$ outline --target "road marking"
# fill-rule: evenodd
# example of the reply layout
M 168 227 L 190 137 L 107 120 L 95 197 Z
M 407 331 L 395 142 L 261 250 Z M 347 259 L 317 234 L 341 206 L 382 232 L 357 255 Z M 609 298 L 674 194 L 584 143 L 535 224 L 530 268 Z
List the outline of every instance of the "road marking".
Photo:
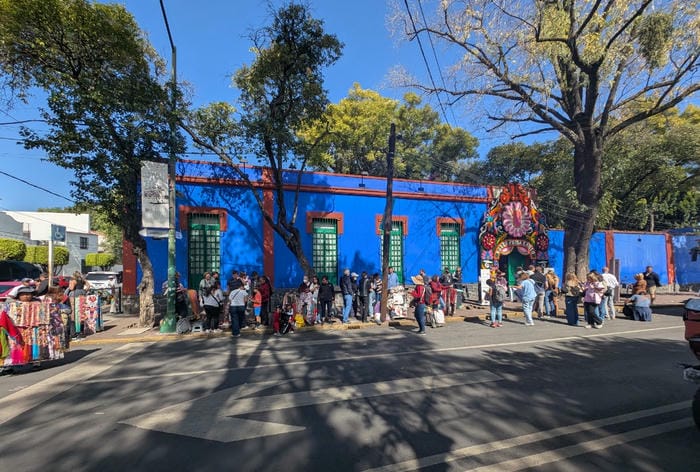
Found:
M 690 417 L 686 418 L 628 431 L 623 433 L 608 435 L 599 439 L 586 441 L 582 443 L 527 456 L 469 470 L 473 472 L 502 472 L 517 471 L 536 467 L 581 455 L 605 449 L 665 433 L 688 428 L 693 426 L 693 421 Z
M 497 375 L 489 371 L 481 370 L 454 374 L 420 377 L 346 386 L 317 389 L 299 392 L 253 397 L 248 396 L 261 390 L 277 386 L 287 381 L 278 382 L 272 381 L 255 384 L 247 384 L 219 391 L 212 394 L 122 421 L 122 423 L 146 429 L 223 442 L 232 442 L 303 430 L 305 427 L 230 417 L 237 415 L 278 410 L 367 398 L 495 381 L 502 379 Z
M 606 337 L 625 334 L 634 334 L 674 329 L 683 329 L 683 325 L 677 326 L 642 329 L 616 332 L 610 332 L 582 335 L 509 342 L 485 344 L 470 346 L 461 346 L 403 351 L 374 354 L 362 354 L 351 356 L 336 357 L 323 359 L 308 359 L 284 362 L 285 367 L 300 365 L 305 365 L 344 362 L 356 360 L 375 359 L 389 357 L 399 357 L 405 355 L 422 355 L 428 353 L 450 352 L 518 346 L 556 342 Z M 262 368 L 279 368 L 279 360 L 273 363 L 259 364 L 252 366 L 232 367 L 212 369 L 171 372 L 156 374 L 103 378 L 90 380 L 84 383 L 101 383 L 149 380 L 157 378 L 184 377 L 214 373 L 231 372 Z M 308 344 L 304 343 L 299 346 Z
M 631 421 L 686 409 L 690 406 L 689 400 L 676 403 L 601 419 L 569 425 L 509 438 L 496 440 L 489 443 L 479 444 L 457 449 L 444 453 L 412 459 L 376 468 L 366 470 L 365 472 L 392 472 L 416 470 L 422 468 L 451 462 L 469 457 L 525 445 L 566 435 L 588 431 L 595 431 L 607 426 Z M 597 440 L 589 441 L 596 443 L 588 446 L 600 449 L 602 445 L 609 445 L 612 437 L 608 432 L 601 430 L 597 432 L 604 438 Z M 494 469 L 482 469 L 498 471 L 515 469 L 500 468 L 503 463 L 518 461 L 522 459 L 516 459 L 493 465 Z M 662 430 L 652 433 L 648 433 L 651 427 L 638 430 L 650 436 L 668 431 Z M 675 425 L 669 431 L 686 427 L 691 422 L 683 420 L 683 427 L 676 427 L 677 422 L 665 423 Z M 626 433 L 621 433 L 620 436 L 633 433 L 635 430 Z M 539 464 L 534 464 L 525 467 L 533 467 Z M 662 427 L 664 423 L 655 426 Z M 581 454 L 592 451 L 585 451 L 578 454 Z M 599 440 L 602 444 L 597 444 Z M 537 454 L 533 456 L 542 456 Z
M 61 393 L 86 380 L 107 370 L 127 357 L 136 353 L 151 345 L 143 342 L 143 344 L 128 344 L 97 356 L 85 358 L 78 362 L 76 366 L 65 370 L 53 376 L 38 382 L 28 387 L 4 397 L 2 401 L 3 407 L 0 411 L 0 425 L 43 403 L 56 395 Z

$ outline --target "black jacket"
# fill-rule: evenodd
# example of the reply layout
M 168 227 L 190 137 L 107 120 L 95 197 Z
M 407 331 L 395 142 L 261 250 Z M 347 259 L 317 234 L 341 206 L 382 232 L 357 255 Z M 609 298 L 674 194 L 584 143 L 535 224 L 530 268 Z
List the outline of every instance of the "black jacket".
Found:
M 353 284 L 354 286 L 352 279 L 350 275 L 343 275 L 341 278 L 340 285 L 341 291 L 343 295 L 353 295 L 355 290 L 353 288 Z
M 322 282 L 319 286 L 318 295 L 318 301 L 332 301 L 334 298 L 334 286 L 330 283 L 323 284 Z
M 659 275 L 655 272 L 652 271 L 651 273 L 644 273 L 644 279 L 647 283 L 647 287 L 654 286 L 658 287 L 661 286 Z

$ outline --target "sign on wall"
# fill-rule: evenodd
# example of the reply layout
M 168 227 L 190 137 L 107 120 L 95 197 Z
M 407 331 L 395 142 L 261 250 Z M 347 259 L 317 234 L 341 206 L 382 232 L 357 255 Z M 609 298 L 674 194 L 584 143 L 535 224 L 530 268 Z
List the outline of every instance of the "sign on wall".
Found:
M 142 189 L 141 193 L 142 213 L 142 228 L 166 229 L 169 228 L 169 206 L 168 183 L 168 171 L 167 164 L 158 162 L 148 161 L 143 161 L 141 168 L 141 183 Z
M 55 242 L 65 242 L 66 227 L 64 226 L 51 224 L 51 240 Z

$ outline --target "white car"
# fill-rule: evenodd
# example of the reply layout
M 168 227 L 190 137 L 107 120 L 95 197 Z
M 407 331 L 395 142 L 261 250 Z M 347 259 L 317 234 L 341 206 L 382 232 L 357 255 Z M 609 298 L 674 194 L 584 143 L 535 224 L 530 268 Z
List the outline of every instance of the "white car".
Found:
M 88 272 L 85 277 L 89 284 L 90 284 L 89 288 L 99 290 L 107 289 L 111 288 L 110 277 L 112 277 L 116 280 L 118 280 L 118 276 L 117 272 L 105 271 L 97 271 L 93 272 Z

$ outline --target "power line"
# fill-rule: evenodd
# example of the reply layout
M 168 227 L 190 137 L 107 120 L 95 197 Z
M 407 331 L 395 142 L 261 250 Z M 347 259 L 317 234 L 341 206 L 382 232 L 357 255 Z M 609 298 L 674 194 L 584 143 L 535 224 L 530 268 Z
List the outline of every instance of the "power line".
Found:
M 40 186 L 23 179 L 15 176 L 1 170 L 0 173 L 30 186 L 38 189 L 58 197 L 68 201 L 74 204 L 76 203 L 73 200 L 69 198 L 59 194 Z
M 407 0 L 403 0 L 416 38 L 418 43 L 421 54 L 429 76 L 429 78 L 434 90 L 436 91 L 436 97 L 443 116 L 445 122 L 449 124 L 444 107 L 440 98 L 440 95 L 437 89 L 432 73 L 431 69 L 425 54 L 422 42 L 419 35 Z

